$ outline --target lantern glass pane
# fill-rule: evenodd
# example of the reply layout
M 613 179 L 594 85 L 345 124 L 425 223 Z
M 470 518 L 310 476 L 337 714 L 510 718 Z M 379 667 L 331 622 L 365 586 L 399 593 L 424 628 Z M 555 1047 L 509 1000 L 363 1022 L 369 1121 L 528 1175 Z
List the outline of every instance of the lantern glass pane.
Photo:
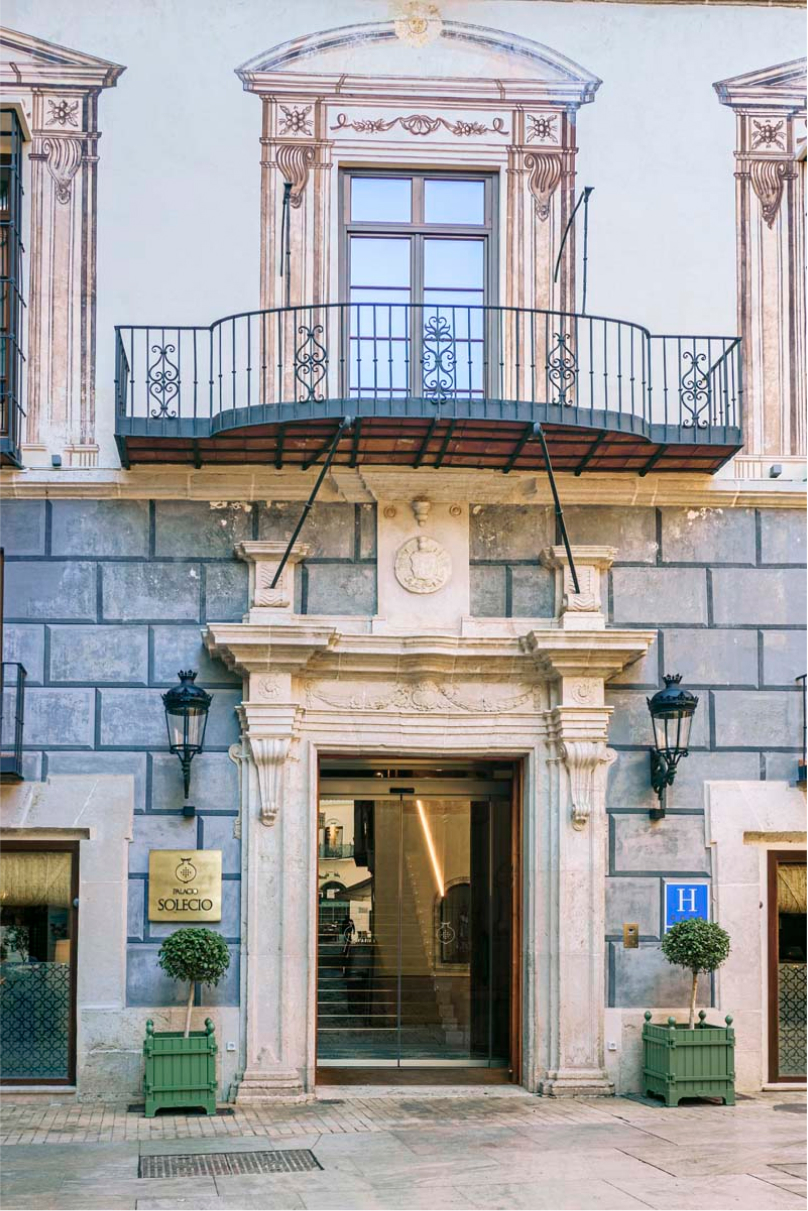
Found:
M 683 715 L 680 720 L 680 732 L 678 746 L 683 751 L 689 748 L 689 739 L 693 715 Z

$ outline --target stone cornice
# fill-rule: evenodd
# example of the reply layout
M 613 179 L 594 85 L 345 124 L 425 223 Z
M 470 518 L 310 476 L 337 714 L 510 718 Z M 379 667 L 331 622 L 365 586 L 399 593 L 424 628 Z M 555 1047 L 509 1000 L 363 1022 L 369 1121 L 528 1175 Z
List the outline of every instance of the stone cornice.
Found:
M 713 86 L 722 104 L 737 110 L 780 112 L 784 114 L 806 112 L 806 58 L 800 58 L 770 67 L 757 70 L 717 82 Z
M 501 628 L 492 627 L 490 634 L 459 635 L 443 634 L 398 635 L 373 632 L 370 619 L 354 619 L 353 625 L 364 630 L 339 630 L 332 620 L 310 616 L 292 616 L 280 623 L 209 623 L 202 635 L 209 652 L 243 674 L 274 673 L 348 679 L 352 676 L 420 678 L 435 676 L 481 679 L 488 677 L 559 681 L 562 685 L 562 702 L 569 698 L 571 707 L 594 705 L 600 691 L 588 683 L 610 679 L 647 652 L 656 635 L 656 631 L 618 630 L 567 632 L 550 623 L 546 629 L 533 629 L 520 636 L 503 634 Z M 582 679 L 589 684 L 581 690 Z
M 7 88 L 34 88 L 38 90 L 95 89 L 111 87 L 125 70 L 124 66 L 14 30 L 0 27 L 0 82 Z
M 190 470 L 178 467 L 130 470 L 77 468 L 33 468 L 23 471 L 0 471 L 0 490 L 5 497 L 21 499 L 167 499 L 217 501 L 306 500 L 318 475 L 316 467 L 308 471 L 239 468 Z M 562 473 L 556 476 L 563 504 L 593 504 L 622 506 L 806 508 L 806 485 L 802 481 L 735 479 L 698 475 L 650 474 L 645 477 L 599 474 L 578 477 Z M 506 477 L 495 471 L 368 469 L 337 468 L 327 477 L 320 494 L 321 501 L 363 503 L 381 500 L 410 500 L 415 492 L 426 491 L 434 503 L 466 499 L 476 503 L 517 503 L 552 504 L 547 476 L 514 472 Z
M 317 60 L 326 55 L 326 67 L 335 65 L 335 52 L 342 52 L 340 66 L 346 66 L 345 59 L 377 44 L 400 45 L 395 21 L 366 22 L 320 31 L 274 46 L 235 69 L 246 90 L 276 97 L 335 99 L 343 102 L 368 100 L 377 105 L 381 95 L 388 101 L 417 104 L 485 104 L 501 107 L 520 102 L 531 104 L 548 99 L 574 106 L 591 101 L 601 81 L 586 69 L 543 44 L 502 30 L 451 20 L 442 20 L 435 41 L 438 63 L 444 48 L 487 54 L 500 61 L 506 57 L 523 71 L 503 71 L 498 79 L 492 73 L 470 70 L 467 77 L 444 77 L 438 71 L 413 78 L 360 71 L 317 71 Z

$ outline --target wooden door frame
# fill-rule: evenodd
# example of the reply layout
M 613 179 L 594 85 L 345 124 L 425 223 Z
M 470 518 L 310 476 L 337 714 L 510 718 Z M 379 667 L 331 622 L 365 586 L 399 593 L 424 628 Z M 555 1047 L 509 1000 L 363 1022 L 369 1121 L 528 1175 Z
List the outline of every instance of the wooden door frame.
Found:
M 779 921 L 777 889 L 777 874 L 780 865 L 806 865 L 806 851 L 790 850 L 768 850 L 767 855 L 767 984 L 768 1006 L 768 1060 L 767 1064 L 768 1084 L 805 1084 L 806 1075 L 792 1076 L 781 1076 L 778 1070 L 779 1028 L 778 964 L 779 960 Z
M 71 884 L 69 914 L 71 933 L 70 939 L 71 943 L 70 954 L 71 962 L 68 1037 L 68 1075 L 63 1078 L 2 1078 L 2 1087 L 37 1086 L 74 1086 L 76 1082 L 77 1036 L 77 986 L 79 911 L 79 874 L 80 842 L 59 840 L 32 840 L 17 839 L 3 841 L 3 852 L 67 852 L 71 854 Z

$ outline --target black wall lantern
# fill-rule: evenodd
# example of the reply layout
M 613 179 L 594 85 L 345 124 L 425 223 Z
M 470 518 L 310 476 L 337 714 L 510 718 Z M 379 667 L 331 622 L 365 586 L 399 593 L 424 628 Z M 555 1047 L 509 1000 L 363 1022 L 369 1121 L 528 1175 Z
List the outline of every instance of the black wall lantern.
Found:
M 666 787 L 673 784 L 679 759 L 687 756 L 692 720 L 698 705 L 698 697 L 682 687 L 680 675 L 665 675 L 665 687 L 647 700 L 652 722 L 655 743 L 651 751 L 651 784 L 659 799 L 659 807 L 651 810 L 649 815 L 653 819 L 659 819 L 665 816 L 664 794 Z
M 170 751 L 179 757 L 183 773 L 185 803 L 183 807 L 183 815 L 191 817 L 195 814 L 195 808 L 187 802 L 189 796 L 191 764 L 193 757 L 202 751 L 208 714 L 213 697 L 195 684 L 196 671 L 179 671 L 180 684 L 163 694 L 163 698 Z

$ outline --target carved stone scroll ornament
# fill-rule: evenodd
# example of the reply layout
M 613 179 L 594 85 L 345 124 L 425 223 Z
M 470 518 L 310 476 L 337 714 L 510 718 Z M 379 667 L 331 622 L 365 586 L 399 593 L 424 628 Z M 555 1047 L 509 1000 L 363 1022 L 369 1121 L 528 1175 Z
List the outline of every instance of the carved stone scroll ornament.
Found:
M 601 766 L 611 764 L 617 755 L 602 741 L 575 740 L 563 742 L 560 749 L 561 757 L 568 771 L 571 803 L 571 822 L 574 830 L 579 831 L 585 828 L 595 808 L 597 796 L 600 790 L 599 780 L 602 776 Z
M 551 198 L 560 181 L 562 173 L 562 160 L 560 155 L 550 153 L 530 152 L 525 155 L 524 164 L 529 173 L 528 186 L 533 197 L 537 216 L 544 222 L 549 216 Z
M 391 119 L 371 118 L 350 120 L 346 113 L 338 113 L 335 125 L 330 127 L 331 131 L 349 129 L 359 133 L 372 134 L 386 132 L 398 124 L 411 135 L 423 137 L 430 135 L 443 128 L 458 137 L 480 136 L 490 132 L 507 137 L 510 133 L 505 128 L 503 118 L 493 118 L 491 127 L 477 120 L 464 119 L 448 120 L 442 117 L 422 114 L 401 115 Z
M 335 694 L 326 685 L 310 681 L 306 687 L 307 704 L 313 708 L 318 702 L 343 712 L 366 711 L 396 711 L 419 713 L 501 714 L 511 711 L 540 711 L 539 688 L 532 685 L 520 685 L 516 693 L 508 695 L 487 693 L 483 686 L 465 694 L 453 684 L 428 680 L 414 682 L 396 683 L 376 690 L 371 683 L 353 693 Z
M 285 180 L 291 184 L 290 205 L 296 209 L 302 205 L 302 197 L 308 182 L 310 169 L 316 158 L 315 148 L 310 145 L 288 143 L 278 147 L 276 153 L 276 162 Z
M 794 175 L 791 165 L 786 161 L 770 159 L 751 160 L 750 167 L 750 175 L 752 186 L 761 204 L 763 218 L 769 228 L 773 226 L 779 210 L 783 194 L 784 182 Z
M 72 137 L 49 137 L 42 139 L 39 149 L 56 187 L 56 196 L 59 203 L 66 204 L 70 201 L 72 184 L 81 164 L 83 155 L 83 144 L 80 139 Z
M 277 818 L 282 794 L 285 768 L 292 742 L 291 737 L 256 737 L 248 736 L 249 749 L 257 772 L 259 788 L 260 806 L 259 816 L 261 823 L 267 826 L 273 825 Z

